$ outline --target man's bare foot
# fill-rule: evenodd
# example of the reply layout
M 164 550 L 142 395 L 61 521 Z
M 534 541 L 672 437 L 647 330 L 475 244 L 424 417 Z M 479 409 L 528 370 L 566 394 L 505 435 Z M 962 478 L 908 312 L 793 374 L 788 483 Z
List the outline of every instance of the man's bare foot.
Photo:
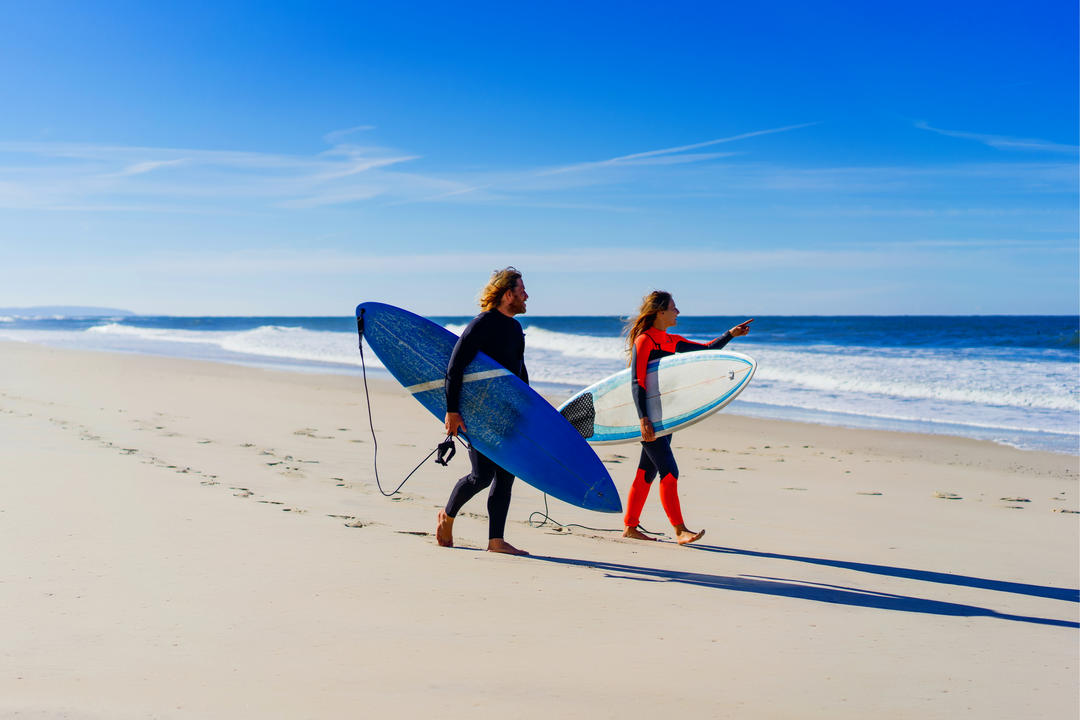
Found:
M 443 510 L 439 510 L 437 517 L 438 522 L 436 533 L 436 537 L 439 545 L 443 547 L 453 547 L 453 541 L 452 530 L 454 518 L 450 516 Z
M 499 537 L 495 539 L 490 539 L 487 550 L 491 552 L 522 556 L 530 554 L 526 551 L 518 549 Z
M 678 544 L 683 545 L 692 543 L 698 540 L 705 534 L 705 529 L 696 533 L 685 528 L 685 526 L 676 531 L 676 540 Z
M 623 537 L 641 540 L 655 541 L 656 539 L 643 533 L 636 527 L 626 527 L 622 535 Z

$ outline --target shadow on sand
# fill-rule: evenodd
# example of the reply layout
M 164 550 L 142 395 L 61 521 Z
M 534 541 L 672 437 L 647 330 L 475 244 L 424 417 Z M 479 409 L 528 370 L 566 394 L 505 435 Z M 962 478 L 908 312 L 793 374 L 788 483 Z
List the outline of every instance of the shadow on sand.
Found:
M 1073 602 L 1080 602 L 1080 589 L 1070 589 L 993 580 L 952 574 L 846 561 L 807 557 L 705 545 L 688 545 L 691 550 L 799 562 L 840 568 L 861 572 L 923 581 L 999 591 Z
M 678 571 L 598 561 L 590 561 L 550 556 L 533 555 L 526 559 L 602 570 L 610 578 L 648 582 L 674 582 L 715 589 L 794 598 L 812 601 L 876 609 L 957 617 L 982 617 L 1060 627 L 1080 628 L 1080 622 L 1006 614 L 981 607 L 817 583 L 803 583 L 775 578 L 744 576 L 737 577 Z M 889 571 L 879 573 L 921 579 L 931 579 L 941 573 L 926 573 L 890 568 L 880 568 Z M 791 557 L 700 546 L 718 552 L 731 552 L 813 562 L 814 559 Z M 819 562 L 859 570 L 861 563 Z M 879 566 L 867 565 L 867 572 L 878 572 Z M 981 581 L 999 585 L 1015 585 L 1012 583 L 996 583 Z M 942 575 L 948 579 L 956 576 Z

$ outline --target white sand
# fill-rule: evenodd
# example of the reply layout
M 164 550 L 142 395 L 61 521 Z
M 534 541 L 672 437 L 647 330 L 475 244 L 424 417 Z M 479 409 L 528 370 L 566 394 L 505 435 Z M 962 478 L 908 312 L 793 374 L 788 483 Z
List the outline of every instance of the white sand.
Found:
M 448 470 L 428 462 L 393 501 L 375 491 L 363 388 L 358 378 L 289 373 L 141 356 L 67 351 L 0 342 L 0 608 L 0 718 L 142 718 L 535 717 L 904 718 L 1077 718 L 1079 586 L 1078 457 L 1023 451 L 957 438 L 849 430 L 719 415 L 675 437 L 684 512 L 691 528 L 708 528 L 699 547 L 622 540 L 615 533 L 528 527 L 526 518 L 544 505 L 539 493 L 518 480 L 506 538 L 534 556 L 515 558 L 486 553 L 486 508 L 478 496 L 456 521 L 456 549 L 435 546 L 434 515 L 468 464 L 462 452 Z M 372 382 L 382 484 L 394 486 L 441 438 L 441 425 L 391 381 Z M 599 448 L 625 498 L 636 462 L 635 444 Z M 616 529 L 622 519 L 550 502 L 556 520 Z M 668 530 L 655 490 L 642 519 L 646 528 Z

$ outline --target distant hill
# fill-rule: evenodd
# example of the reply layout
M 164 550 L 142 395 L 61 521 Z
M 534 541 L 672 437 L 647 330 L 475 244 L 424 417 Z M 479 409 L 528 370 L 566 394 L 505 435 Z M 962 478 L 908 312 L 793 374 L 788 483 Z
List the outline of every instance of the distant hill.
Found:
M 16 316 L 27 318 L 63 316 L 61 317 L 133 316 L 138 314 L 128 310 L 87 306 L 34 306 L 32 307 L 0 307 L 0 315 Z

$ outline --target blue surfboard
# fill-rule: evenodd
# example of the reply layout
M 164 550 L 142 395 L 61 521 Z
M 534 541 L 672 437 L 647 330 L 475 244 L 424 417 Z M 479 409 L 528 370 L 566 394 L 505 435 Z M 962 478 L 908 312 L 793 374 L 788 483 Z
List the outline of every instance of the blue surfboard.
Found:
M 553 406 L 515 375 L 482 352 L 465 369 L 460 410 L 469 432 L 463 434 L 472 446 L 500 466 L 544 493 L 582 508 L 604 512 L 622 512 L 619 495 L 606 468 L 581 435 Z M 384 303 L 366 302 L 355 308 L 362 342 L 366 340 L 390 374 L 441 422 L 446 412 L 444 379 L 449 360 L 458 337 L 448 330 L 420 316 Z

